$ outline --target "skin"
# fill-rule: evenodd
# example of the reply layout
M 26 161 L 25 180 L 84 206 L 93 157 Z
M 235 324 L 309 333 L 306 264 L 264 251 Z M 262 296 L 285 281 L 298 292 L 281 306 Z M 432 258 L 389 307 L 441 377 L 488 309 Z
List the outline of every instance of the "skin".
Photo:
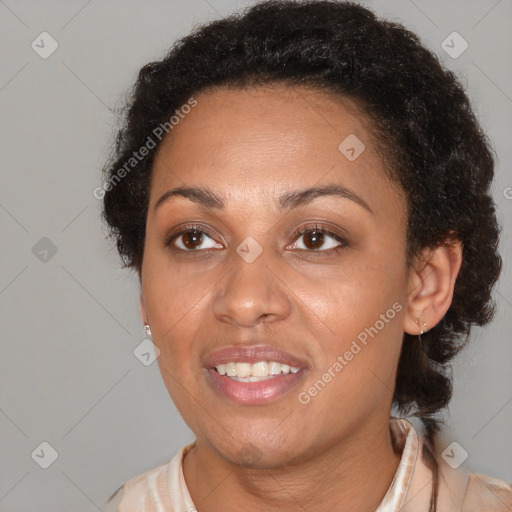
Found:
M 184 459 L 183 470 L 187 486 L 198 511 L 278 510 L 319 512 L 336 510 L 375 511 L 394 477 L 400 457 L 392 448 L 388 424 L 403 333 L 417 334 L 432 327 L 443 317 L 451 302 L 455 280 L 461 264 L 461 244 L 455 241 L 426 252 L 408 268 L 405 256 L 407 214 L 405 192 L 388 179 L 364 118 L 353 103 L 302 87 L 276 86 L 242 90 L 217 88 L 194 96 L 199 104 L 164 138 L 154 162 L 141 278 L 141 318 L 151 326 L 153 340 L 161 352 L 158 360 L 165 385 L 178 410 L 196 437 L 196 444 Z M 299 387 L 271 402 L 259 405 L 238 404 L 218 395 L 207 383 L 202 362 L 211 351 L 234 344 L 272 344 L 306 360 L 311 368 Z M 307 389 L 343 355 L 361 332 L 374 324 L 396 302 L 403 308 L 307 405 L 298 401 L 298 393 Z M 335 183 L 349 189 L 371 207 L 372 213 L 353 200 L 325 194 L 292 211 L 279 212 L 276 198 L 288 191 Z M 157 199 L 176 186 L 209 188 L 225 200 L 224 210 L 209 208 L 177 195 L 154 209 Z M 341 243 L 327 235 L 320 242 L 292 234 L 296 228 L 311 227 L 322 223 L 348 242 L 340 251 L 332 251 Z M 184 235 L 165 248 L 165 238 L 189 223 L 200 223 L 204 238 L 190 250 L 191 236 Z M 352 162 L 337 147 L 351 133 L 365 144 L 365 150 Z M 250 235 L 262 249 L 261 255 L 248 264 L 235 250 Z

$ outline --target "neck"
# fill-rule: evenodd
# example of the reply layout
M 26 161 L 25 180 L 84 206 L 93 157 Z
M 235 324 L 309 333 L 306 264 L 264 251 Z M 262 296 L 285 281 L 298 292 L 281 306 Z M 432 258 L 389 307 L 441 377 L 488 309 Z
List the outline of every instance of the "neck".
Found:
M 358 432 L 357 436 L 328 446 L 314 457 L 298 464 L 275 468 L 253 469 L 233 465 L 208 448 L 207 444 L 198 440 L 183 462 L 183 470 L 186 483 L 198 512 L 237 512 L 244 508 L 256 512 L 261 512 L 276 508 L 284 512 L 290 512 L 302 509 L 311 512 L 325 512 L 340 509 L 340 503 L 343 509 L 360 512 L 374 512 L 382 500 L 394 477 L 401 456 L 393 451 L 388 424 L 378 432 Z

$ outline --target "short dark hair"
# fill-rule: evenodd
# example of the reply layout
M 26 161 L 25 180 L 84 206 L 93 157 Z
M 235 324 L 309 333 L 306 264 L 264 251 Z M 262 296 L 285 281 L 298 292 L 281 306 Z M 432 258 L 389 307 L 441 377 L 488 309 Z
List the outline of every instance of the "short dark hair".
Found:
M 439 428 L 435 413 L 448 404 L 452 390 L 448 363 L 467 342 L 471 325 L 484 325 L 491 320 L 495 307 L 490 294 L 501 270 L 501 259 L 497 251 L 500 230 L 490 189 L 494 173 L 494 158 L 489 141 L 481 129 L 462 86 L 455 74 L 443 68 L 435 54 L 422 45 L 418 37 L 397 23 L 379 19 L 368 9 L 351 2 L 272 0 L 256 4 L 242 12 L 195 28 L 190 34 L 176 42 L 163 59 L 147 64 L 141 69 L 126 107 L 122 127 L 118 132 L 113 153 L 104 170 L 105 182 L 111 182 L 116 173 L 145 142 L 155 128 L 163 123 L 195 94 L 216 87 L 240 88 L 271 84 L 302 85 L 355 101 L 371 121 L 387 171 L 405 192 L 408 207 L 407 260 L 409 265 L 422 249 L 435 247 L 450 240 L 460 240 L 463 245 L 463 261 L 455 286 L 452 304 L 441 321 L 418 339 L 405 333 L 393 401 L 400 411 L 418 415 L 431 430 Z M 158 144 L 137 167 L 105 192 L 103 217 L 125 265 L 140 270 L 142 266 L 151 169 Z

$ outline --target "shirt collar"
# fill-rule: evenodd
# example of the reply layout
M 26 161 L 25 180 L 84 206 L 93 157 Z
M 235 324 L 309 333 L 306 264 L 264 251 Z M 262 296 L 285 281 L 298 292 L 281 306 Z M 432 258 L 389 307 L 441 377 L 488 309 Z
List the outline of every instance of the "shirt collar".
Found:
M 414 473 L 419 452 L 420 442 L 418 435 L 410 422 L 402 418 L 390 418 L 390 430 L 394 446 L 402 453 L 398 468 L 387 492 L 376 511 L 377 512 L 394 512 L 403 510 Z M 419 512 L 419 508 L 415 509 Z

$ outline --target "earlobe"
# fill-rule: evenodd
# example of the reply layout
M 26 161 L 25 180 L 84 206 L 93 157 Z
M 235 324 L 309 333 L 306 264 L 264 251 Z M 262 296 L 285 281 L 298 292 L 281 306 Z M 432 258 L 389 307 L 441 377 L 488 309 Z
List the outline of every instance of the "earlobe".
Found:
M 147 317 L 145 309 L 144 302 L 142 294 L 140 294 L 140 300 L 139 304 L 140 310 L 140 314 L 141 320 L 143 324 L 147 324 Z
M 462 262 L 462 245 L 460 241 L 449 241 L 433 249 L 428 249 L 423 252 L 421 257 L 411 269 L 409 280 L 409 291 L 407 302 L 406 314 L 404 318 L 404 332 L 416 335 L 433 327 L 443 318 L 451 305 L 455 284 Z
M 142 294 L 141 292 L 140 299 L 140 311 L 141 321 L 142 321 L 145 332 L 147 338 L 151 338 L 152 333 L 149 324 L 147 317 L 147 313 L 146 313 Z

